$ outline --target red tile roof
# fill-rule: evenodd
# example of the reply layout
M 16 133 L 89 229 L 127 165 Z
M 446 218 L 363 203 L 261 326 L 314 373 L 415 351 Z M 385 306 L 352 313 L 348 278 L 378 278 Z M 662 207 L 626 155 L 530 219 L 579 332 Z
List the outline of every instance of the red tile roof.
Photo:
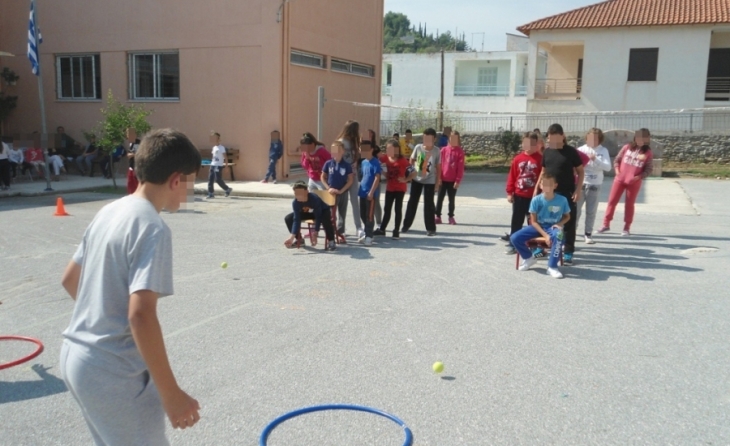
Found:
M 577 29 L 616 27 L 639 26 L 691 25 L 700 24 L 725 24 L 730 23 L 730 0 L 608 0 L 603 2 L 559 14 L 532 22 L 517 28 L 521 32 L 527 35 L 536 30 Z

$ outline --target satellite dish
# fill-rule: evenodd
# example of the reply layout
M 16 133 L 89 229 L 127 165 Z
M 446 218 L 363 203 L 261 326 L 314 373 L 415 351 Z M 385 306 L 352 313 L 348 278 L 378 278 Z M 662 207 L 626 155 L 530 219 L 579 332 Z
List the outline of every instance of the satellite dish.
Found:
M 400 40 L 404 43 L 409 45 L 414 43 L 415 41 L 415 37 L 412 35 L 408 35 L 406 36 L 400 37 Z

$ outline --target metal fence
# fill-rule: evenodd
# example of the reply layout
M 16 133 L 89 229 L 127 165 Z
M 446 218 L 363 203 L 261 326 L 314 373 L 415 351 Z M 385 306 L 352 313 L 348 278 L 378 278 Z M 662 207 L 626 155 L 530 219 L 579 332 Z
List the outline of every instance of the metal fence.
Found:
M 488 133 L 506 130 L 523 132 L 539 128 L 544 132 L 551 124 L 560 123 L 567 133 L 582 133 L 593 127 L 600 128 L 605 131 L 610 130 L 634 130 L 645 127 L 657 134 L 695 133 L 730 134 L 730 111 L 722 111 L 708 111 L 657 113 L 563 114 L 550 115 L 546 114 L 533 115 L 527 114 L 474 117 L 460 117 L 452 113 L 445 113 L 444 123 L 463 133 Z M 429 126 L 437 129 L 438 120 L 429 117 L 428 119 L 398 120 L 381 120 L 380 135 L 391 135 L 395 132 L 404 133 L 406 129 L 410 129 L 415 133 L 420 133 Z

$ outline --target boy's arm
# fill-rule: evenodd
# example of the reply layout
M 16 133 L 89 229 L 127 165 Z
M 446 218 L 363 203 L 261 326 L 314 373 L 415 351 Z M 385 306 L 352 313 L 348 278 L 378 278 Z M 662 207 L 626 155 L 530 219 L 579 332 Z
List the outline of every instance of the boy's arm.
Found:
M 506 185 L 506 192 L 508 197 L 514 195 L 515 189 L 515 185 L 517 174 L 517 169 L 516 162 L 517 161 L 513 160 L 508 175 Z
M 353 173 L 349 173 L 348 175 L 348 179 L 345 186 L 340 191 L 340 193 L 343 193 L 349 189 L 353 183 L 354 179 L 354 175 Z
M 599 168 L 604 171 L 610 171 L 612 166 L 611 164 L 610 155 L 605 148 L 599 153 L 598 152 L 595 161 Z
M 458 190 L 458 186 L 462 182 L 465 170 L 465 156 L 463 152 L 458 155 L 457 168 L 456 183 L 456 187 Z
M 573 196 L 573 202 L 576 203 L 580 200 L 583 185 L 585 177 L 585 170 L 583 164 L 575 168 L 577 172 L 578 176 L 578 180 L 576 186 L 575 192 Z
M 372 200 L 374 197 L 375 191 L 379 188 L 380 182 L 380 173 L 377 173 L 374 180 L 373 185 L 368 195 L 368 198 Z
M 541 236 L 547 240 L 550 240 L 550 237 L 545 231 L 539 223 L 538 221 L 537 214 L 532 212 L 530 214 L 530 221 L 532 226 L 539 232 Z
M 166 413 L 173 427 L 184 429 L 192 426 L 198 421 L 200 417 L 198 412 L 200 408 L 198 402 L 180 389 L 171 369 L 166 351 L 161 329 L 156 311 L 158 294 L 148 290 L 142 290 L 131 294 L 130 299 L 128 316 L 133 337 L 138 349 L 146 364 L 158 390 Z
M 535 186 L 533 194 L 533 198 L 538 195 L 538 191 L 540 188 L 541 180 L 545 171 L 545 170 L 544 166 L 543 169 L 541 171 Z
M 325 190 L 329 190 L 330 188 L 329 184 L 327 182 L 328 176 L 324 168 L 323 169 L 320 178 L 321 181 L 325 187 Z
M 562 219 L 557 223 L 553 226 L 559 226 L 562 228 L 570 219 L 571 214 L 570 215 L 570 212 L 564 214 Z
M 75 301 L 77 297 L 78 288 L 81 270 L 81 265 L 77 264 L 75 261 L 71 260 L 67 266 L 62 279 L 62 285 L 69 295 Z

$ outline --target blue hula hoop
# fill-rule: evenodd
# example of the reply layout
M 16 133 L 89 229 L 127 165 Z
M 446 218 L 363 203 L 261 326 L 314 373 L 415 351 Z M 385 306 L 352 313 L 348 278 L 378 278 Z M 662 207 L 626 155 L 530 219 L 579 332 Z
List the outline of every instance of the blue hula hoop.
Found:
M 395 416 L 380 410 L 364 406 L 350 405 L 333 404 L 331 405 L 324 405 L 301 408 L 285 414 L 275 419 L 265 427 L 260 437 L 259 446 L 267 446 L 268 438 L 274 429 L 283 422 L 301 415 L 320 411 L 341 410 L 357 411 L 369 413 L 381 416 L 394 422 L 403 428 L 405 433 L 405 441 L 402 446 L 411 446 L 413 441 L 413 435 L 411 431 L 404 422 Z

